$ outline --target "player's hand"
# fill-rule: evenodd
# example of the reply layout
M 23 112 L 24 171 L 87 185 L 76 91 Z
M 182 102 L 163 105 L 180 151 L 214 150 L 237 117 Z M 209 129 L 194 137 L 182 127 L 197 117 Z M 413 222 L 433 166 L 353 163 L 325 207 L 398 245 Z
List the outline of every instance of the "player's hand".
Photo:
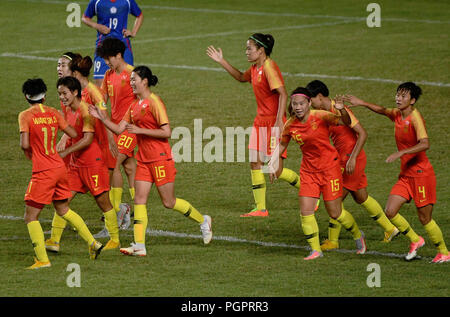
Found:
M 364 105 L 364 101 L 352 95 L 351 95 L 348 94 L 343 96 L 343 101 L 350 103 L 349 107 L 358 106 L 362 106 Z
M 59 142 L 57 143 L 56 148 L 57 152 L 60 152 L 64 150 L 66 145 L 67 141 L 69 138 L 66 134 L 63 134 Z
M 279 166 L 279 157 L 275 157 L 273 154 L 272 157 L 268 163 L 267 166 L 269 173 L 269 178 L 271 183 L 273 184 L 273 183 L 277 178 L 277 172 L 278 168 L 275 168 Z
M 129 37 L 133 38 L 134 36 L 135 38 L 135 34 L 133 34 L 130 30 L 126 29 L 125 28 L 122 32 L 124 38 Z
M 127 124 L 126 127 L 126 128 L 129 133 L 138 134 L 139 134 L 141 130 L 140 129 L 140 128 L 135 125 L 131 124 Z
M 99 110 L 96 106 L 90 104 L 88 110 L 90 115 L 102 121 L 106 119 L 107 117 L 104 112 Z
M 403 154 L 400 152 L 396 152 L 392 154 L 386 159 L 386 163 L 390 163 L 395 161 L 395 160 L 400 158 Z
M 279 140 L 284 127 L 284 123 L 282 119 L 277 120 L 274 126 L 275 130 L 274 132 L 274 136 Z
M 60 152 L 57 153 L 59 154 L 61 158 L 65 158 L 68 154 L 66 150 L 64 150 Z
M 337 95 L 335 98 L 335 109 L 340 110 L 344 109 L 344 103 L 343 96 L 341 95 Z
M 104 25 L 100 24 L 97 25 L 97 30 L 101 33 L 105 35 L 109 34 L 111 31 L 112 30 L 108 27 Z
M 348 175 L 349 175 L 353 174 L 356 164 L 356 159 L 352 157 L 347 161 L 346 165 L 345 170 Z
M 114 137 L 112 140 L 108 140 L 109 146 L 110 151 L 112 156 L 116 158 L 116 156 L 117 158 L 119 153 L 117 145 L 114 139 Z
M 223 56 L 222 49 L 220 48 L 217 49 L 212 45 L 208 47 L 206 53 L 210 58 L 219 63 L 223 60 Z
M 61 151 L 65 150 L 66 141 L 62 139 L 61 139 L 56 146 L 56 148 L 57 152 L 61 152 Z

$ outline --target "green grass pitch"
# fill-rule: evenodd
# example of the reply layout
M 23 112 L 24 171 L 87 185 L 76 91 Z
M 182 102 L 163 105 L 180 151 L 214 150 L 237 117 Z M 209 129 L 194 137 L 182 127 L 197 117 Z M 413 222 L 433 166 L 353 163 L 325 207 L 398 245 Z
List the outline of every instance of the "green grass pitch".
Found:
M 416 296 L 449 297 L 450 291 L 448 282 L 449 264 L 435 265 L 429 263 L 436 251 L 419 221 L 414 204 L 406 204 L 400 211 L 427 243 L 419 252 L 421 260 L 406 262 L 400 257 L 408 251 L 408 240 L 401 235 L 389 244 L 381 243 L 383 232 L 349 196 L 345 203 L 366 235 L 369 253 L 362 256 L 355 255 L 353 238 L 343 230 L 341 234 L 341 252 L 326 252 L 324 257 L 311 263 L 303 261 L 308 252 L 301 228 L 296 190 L 284 183 L 267 184 L 267 201 L 270 217 L 263 219 L 240 218 L 239 215 L 253 208 L 249 162 L 177 162 L 176 195 L 189 201 L 203 213 L 212 215 L 215 239 L 208 247 L 202 244 L 198 225 L 175 212 L 164 209 L 154 188 L 148 203 L 150 233 L 147 237 L 147 258 L 124 257 L 117 251 L 104 252 L 96 262 L 89 260 L 87 247 L 76 234 L 67 230 L 63 235 L 61 254 L 49 254 L 53 267 L 36 271 L 25 270 L 32 262 L 34 253 L 23 218 L 24 210 L 23 196 L 31 174 L 31 165 L 20 150 L 17 114 L 28 106 L 21 93 L 21 84 L 28 78 L 41 77 L 48 85 L 47 104 L 58 108 L 56 89 L 56 60 L 65 50 L 94 55 L 95 31 L 85 26 L 69 28 L 66 24 L 68 1 L 2 0 L 0 4 L 3 37 L 0 53 L 0 176 L 0 297 L 66 296 L 229 297 L 269 297 Z M 315 79 L 323 80 L 330 89 L 331 95 L 349 93 L 386 106 L 395 107 L 394 96 L 398 83 L 411 80 L 419 83 L 424 92 L 417 106 L 426 120 L 431 146 L 428 154 L 437 176 L 437 202 L 432 216 L 442 229 L 446 243 L 450 247 L 450 135 L 448 110 L 450 93 L 449 62 L 450 6 L 448 1 L 378 1 L 381 7 L 381 27 L 367 27 L 367 1 L 333 0 L 307 1 L 232 0 L 222 1 L 200 0 L 144 1 L 139 2 L 144 14 L 144 23 L 137 37 L 132 41 L 136 65 L 147 64 L 160 79 L 154 90 L 165 102 L 172 128 L 185 127 L 194 133 L 194 119 L 202 119 L 203 129 L 216 126 L 225 134 L 226 127 L 250 127 L 253 121 L 256 105 L 251 85 L 237 83 L 205 54 L 208 44 L 222 48 L 227 59 L 242 71 L 250 67 L 244 54 L 246 40 L 250 34 L 257 32 L 271 33 L 276 39 L 272 56 L 283 73 L 288 92 Z M 399 171 L 399 161 L 388 165 L 383 161 L 396 150 L 391 121 L 359 108 L 354 111 L 369 135 L 365 148 L 367 155 L 368 192 L 384 206 Z M 90 195 L 78 195 L 71 207 L 81 214 L 94 234 L 102 229 L 101 213 Z M 69 263 L 79 264 L 81 271 L 81 287 L 67 287 Z M 297 145 L 290 143 L 286 166 L 298 172 L 301 155 Z M 370 263 L 379 264 L 381 287 L 371 287 L 367 284 Z M 327 235 L 328 217 L 322 203 L 317 216 L 322 241 Z M 50 230 L 53 208 L 46 206 L 40 217 L 44 231 Z M 132 230 L 121 231 L 122 246 L 133 240 Z M 88 4 L 85 0 L 79 2 L 82 13 Z M 125 189 L 124 201 L 131 199 Z

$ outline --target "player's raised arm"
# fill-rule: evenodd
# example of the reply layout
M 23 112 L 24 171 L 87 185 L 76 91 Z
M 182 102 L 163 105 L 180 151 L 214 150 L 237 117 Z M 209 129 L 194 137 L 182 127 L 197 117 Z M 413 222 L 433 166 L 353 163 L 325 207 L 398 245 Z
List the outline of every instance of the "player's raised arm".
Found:
M 351 119 L 349 115 L 344 106 L 343 97 L 341 96 L 336 96 L 335 101 L 336 99 L 335 108 L 335 109 L 339 111 L 341 115 L 340 118 L 340 123 L 344 125 L 350 126 L 351 124 Z
M 386 109 L 385 107 L 370 103 L 356 97 L 352 95 L 344 95 L 342 100 L 351 104 L 350 106 L 362 106 L 367 108 L 378 114 L 386 115 Z
M 207 49 L 206 54 L 213 60 L 218 63 L 234 78 L 238 81 L 240 82 L 244 82 L 248 81 L 244 78 L 244 74 L 233 66 L 225 59 L 223 57 L 223 53 L 221 48 L 216 49 L 215 47 L 211 45 Z

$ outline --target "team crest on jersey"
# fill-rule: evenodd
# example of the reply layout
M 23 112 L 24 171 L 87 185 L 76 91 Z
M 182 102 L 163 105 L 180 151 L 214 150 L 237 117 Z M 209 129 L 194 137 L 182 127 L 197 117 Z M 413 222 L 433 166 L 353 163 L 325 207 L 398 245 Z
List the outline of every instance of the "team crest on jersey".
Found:
M 112 14 L 116 14 L 117 12 L 117 8 L 113 6 L 113 7 L 110 8 L 110 13 Z
M 260 82 L 261 82 L 262 76 L 262 71 L 261 69 L 258 73 L 257 81 Z
M 314 119 L 314 121 L 312 121 L 311 126 L 313 130 L 316 130 L 318 127 L 317 123 Z
M 409 131 L 409 127 L 410 123 L 409 121 L 405 121 L 404 124 L 403 129 L 404 133 L 407 133 Z

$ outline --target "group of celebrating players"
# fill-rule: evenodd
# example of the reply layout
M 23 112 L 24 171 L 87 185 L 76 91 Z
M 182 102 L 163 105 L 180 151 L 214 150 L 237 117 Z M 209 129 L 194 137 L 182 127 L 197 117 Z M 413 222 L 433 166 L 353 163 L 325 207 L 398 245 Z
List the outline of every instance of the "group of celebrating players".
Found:
M 30 107 L 19 114 L 20 144 L 26 156 L 32 160 L 32 176 L 25 195 L 26 210 L 25 219 L 36 256 L 30 270 L 51 266 L 46 250 L 58 252 L 63 231 L 68 222 L 87 243 L 91 258 L 96 259 L 101 251 L 118 249 L 125 255 L 146 256 L 145 238 L 148 220 L 146 204 L 153 182 L 157 189 L 164 207 L 177 211 L 199 224 L 204 244 L 208 244 L 212 238 L 211 217 L 201 213 L 187 201 L 174 195 L 174 183 L 176 172 L 169 142 L 171 130 L 164 102 L 151 89 L 159 80 L 146 65 L 134 67 L 129 38 L 135 36 L 143 21 L 143 15 L 135 1 L 90 1 L 83 17 L 84 23 L 98 30 L 94 61 L 88 56 L 68 52 L 59 57 L 57 89 L 61 105 L 60 111 L 44 105 L 47 88 L 42 79 L 28 79 L 21 88 Z M 384 230 L 384 242 L 389 242 L 401 232 L 410 240 L 410 247 L 405 259 L 412 260 L 425 242 L 399 213 L 401 205 L 414 199 L 421 222 L 438 252 L 432 262 L 449 262 L 450 258 L 440 228 L 431 217 L 436 198 L 436 180 L 433 168 L 424 152 L 430 147 L 424 121 L 415 105 L 421 94 L 421 88 L 409 81 L 398 86 L 395 100 L 398 107 L 390 109 L 366 102 L 354 96 L 346 95 L 330 99 L 327 85 L 316 79 L 304 87 L 296 87 L 288 97 L 280 69 L 270 57 L 275 39 L 269 34 L 255 33 L 248 38 L 246 52 L 251 67 L 244 73 L 232 66 L 223 56 L 222 50 L 209 46 L 206 54 L 238 81 L 251 83 L 256 97 L 257 111 L 249 144 L 252 188 L 256 208 L 240 217 L 267 217 L 266 198 L 266 182 L 262 167 L 268 162 L 270 180 L 281 179 L 298 189 L 302 228 L 312 252 L 303 260 L 313 260 L 323 256 L 323 251 L 338 248 L 341 226 L 352 234 L 358 254 L 364 254 L 367 249 L 365 237 L 352 215 L 341 203 L 349 193 Z M 385 161 L 401 160 L 401 174 L 391 191 L 384 211 L 378 202 L 367 193 L 366 157 L 363 147 L 368 134 L 344 101 L 353 106 L 364 106 L 377 113 L 385 115 L 395 123 L 395 136 L 398 150 Z M 105 245 L 96 240 L 81 217 L 68 205 L 76 194 L 91 192 L 104 216 L 105 228 L 110 238 Z M 118 214 L 122 207 L 123 180 L 120 166 L 125 170 L 134 206 L 134 242 L 128 247 L 120 249 Z M 302 152 L 300 175 L 282 165 L 290 139 L 298 143 Z M 318 226 L 315 215 L 321 194 L 330 219 L 328 238 L 320 245 Z M 44 206 L 52 202 L 55 209 L 50 239 L 46 240 L 38 218 Z M 127 30 L 128 13 L 137 17 L 133 30 Z M 88 80 L 93 65 L 95 84 Z M 58 129 L 65 133 L 57 143 Z M 90 20 L 97 14 L 97 23 Z M 105 106 L 109 100 L 110 112 Z

